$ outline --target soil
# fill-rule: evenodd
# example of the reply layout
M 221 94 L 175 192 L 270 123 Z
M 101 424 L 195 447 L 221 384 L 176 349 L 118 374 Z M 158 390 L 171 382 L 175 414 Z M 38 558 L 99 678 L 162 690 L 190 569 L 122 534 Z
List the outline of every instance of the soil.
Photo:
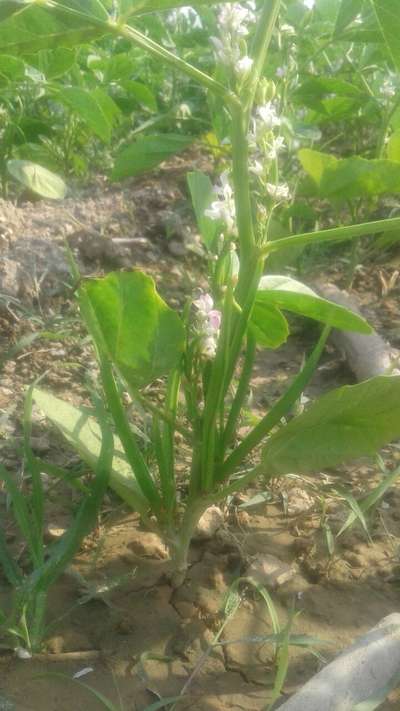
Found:
M 379 468 L 369 460 L 310 478 L 287 477 L 266 492 L 261 482 L 224 505 L 224 524 L 211 539 L 192 543 L 189 570 L 185 583 L 173 590 L 164 572 L 165 548 L 156 535 L 145 530 L 138 517 L 110 496 L 106 500 L 98 529 L 87 539 L 79 555 L 50 593 L 48 634 L 42 656 L 22 661 L 6 650 L 0 653 L 0 711 L 93 711 L 102 708 L 100 700 L 71 677 L 86 667 L 92 669 L 79 680 L 123 708 L 142 711 L 161 698 L 185 693 L 175 707 L 179 711 L 261 711 L 271 698 L 275 669 L 273 645 L 258 639 L 273 632 L 265 601 L 248 585 L 242 584 L 240 606 L 227 622 L 222 610 L 230 586 L 259 556 L 274 555 L 289 575 L 270 589 L 282 626 L 294 608 L 301 613 L 293 621 L 293 632 L 314 638 L 313 649 L 291 646 L 289 671 L 284 688 L 283 701 L 355 638 L 400 607 L 400 485 L 387 492 L 370 521 L 372 543 L 357 524 L 337 540 L 334 551 L 328 549 L 325 523 L 336 534 L 350 512 L 342 497 L 332 492 L 335 486 L 346 486 L 357 498 L 380 481 Z M 3 265 L 16 264 L 13 281 L 0 284 L 1 349 L 17 346 L 4 368 L 0 385 L 1 460 L 17 474 L 20 470 L 22 393 L 33 378 L 47 370 L 44 386 L 75 402 L 87 401 L 87 371 L 96 377 L 92 354 L 77 319 L 63 243 L 67 238 L 85 274 L 98 274 L 113 268 L 141 267 L 156 277 L 159 289 L 170 304 L 181 305 L 186 294 L 204 284 L 204 260 L 187 205 L 184 174 L 203 159 L 192 154 L 169 163 L 162 171 L 111 189 L 101 180 L 61 204 L 0 201 L 0 225 Z M 397 264 L 388 262 L 378 266 L 365 265 L 356 272 L 353 288 L 373 326 L 398 349 L 400 341 L 399 282 L 396 277 Z M 283 349 L 260 352 L 253 384 L 252 415 L 262 413 L 296 371 L 314 336 L 296 321 L 293 335 Z M 307 394 L 311 398 L 333 387 L 352 382 L 352 374 L 332 347 L 328 347 Z M 33 430 L 33 446 L 40 455 L 59 465 L 76 466 L 77 459 L 36 413 Z M 49 536 L 67 528 L 72 494 L 49 483 L 48 498 Z M 395 444 L 381 454 L 391 470 L 400 462 L 400 446 Z M 341 259 L 324 274 L 340 285 L 345 277 Z M 400 693 L 395 690 L 381 708 L 385 711 L 400 709 Z M 0 608 L 8 602 L 11 594 L 0 572 Z M 52 332 L 52 338 L 32 338 L 26 344 L 19 339 L 45 330 Z M 5 511 L 6 495 L 0 491 L 0 503 Z M 16 552 L 23 557 L 23 550 L 15 539 Z M 248 424 L 244 422 L 240 435 L 244 437 Z M 6 534 L 14 541 L 11 525 Z

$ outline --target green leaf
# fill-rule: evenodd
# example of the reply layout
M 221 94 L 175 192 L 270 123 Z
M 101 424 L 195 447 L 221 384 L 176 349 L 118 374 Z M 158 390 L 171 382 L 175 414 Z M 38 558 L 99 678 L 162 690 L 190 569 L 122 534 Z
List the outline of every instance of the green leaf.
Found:
M 256 297 L 256 305 L 268 305 L 293 312 L 316 320 L 338 329 L 370 334 L 373 330 L 362 317 L 345 308 L 318 296 L 314 291 L 302 283 L 287 276 L 272 275 L 261 277 Z
M 383 446 L 400 436 L 400 376 L 380 376 L 357 385 L 340 388 L 329 393 L 315 402 L 302 414 L 295 418 L 269 439 L 263 453 L 263 462 L 269 475 L 283 475 L 289 473 L 307 473 L 318 472 L 327 467 L 334 467 L 348 460 L 364 456 L 371 456 Z
M 212 201 L 215 196 L 210 178 L 205 174 L 199 171 L 194 171 L 187 174 L 187 179 L 197 223 L 202 238 L 207 248 L 211 250 L 219 228 L 218 222 L 210 218 L 205 215 L 205 210 L 209 208 Z
M 398 0 L 372 0 L 378 22 L 380 28 L 391 57 L 397 70 L 400 71 L 400 16 Z
M 87 43 L 105 33 L 105 29 L 91 24 L 80 17 L 66 15 L 65 12 L 61 14 L 54 10 L 51 11 L 34 3 L 30 3 L 23 11 L 13 15 L 0 24 L 0 52 L 7 54 L 27 54 L 34 53 L 40 50 L 70 46 L 74 46 L 83 43 Z
M 5 78 L 5 79 L 14 81 L 23 80 L 25 76 L 25 63 L 19 58 L 7 55 L 0 55 L 0 78 Z
M 190 137 L 171 134 L 165 135 L 146 136 L 139 139 L 134 143 L 122 149 L 117 156 L 111 176 L 111 180 L 115 181 L 134 176 L 152 169 L 171 156 L 187 148 L 194 140 Z
M 5 20 L 9 17 L 18 12 L 21 12 L 29 3 L 30 5 L 31 0 L 3 0 L 0 4 L 0 22 Z
M 47 80 L 51 80 L 59 78 L 72 69 L 75 63 L 75 52 L 70 49 L 62 47 L 55 48 L 57 49 L 47 51 L 43 50 L 39 53 L 37 66 L 41 72 L 45 75 Z
M 345 200 L 357 197 L 375 196 L 387 193 L 396 193 L 400 191 L 400 166 L 398 162 L 382 159 L 367 159 L 356 156 L 343 159 L 337 159 L 333 156 L 310 149 L 301 149 L 298 154 L 299 159 L 304 169 L 311 177 L 318 187 L 320 196 Z
M 289 329 L 287 321 L 281 312 L 273 305 L 260 302 L 254 304 L 249 323 L 249 328 L 255 339 L 258 344 L 264 347 L 275 349 L 285 343 L 289 334 Z
M 187 0 L 119 0 L 120 12 L 122 16 L 127 17 L 133 15 L 145 14 L 154 12 L 170 10 L 176 8 L 182 7 L 187 5 Z M 210 5 L 210 0 L 196 0 L 195 6 Z M 223 2 L 229 2 L 232 0 L 223 0 Z
M 389 140 L 386 146 L 386 154 L 388 159 L 396 162 L 400 162 L 400 128 L 399 130 L 394 131 Z
M 59 99 L 81 118 L 81 119 L 99 138 L 108 143 L 111 139 L 112 123 L 108 112 L 106 114 L 102 106 L 105 94 L 99 89 L 91 91 L 78 87 L 62 87 L 58 94 Z M 99 98 L 99 91 L 103 98 Z M 114 109 L 118 110 L 116 105 Z
M 365 0 L 341 0 L 334 31 L 333 35 L 335 37 L 339 35 L 354 21 L 357 16 L 361 11 Z
M 33 398 L 35 402 L 45 415 L 62 434 L 88 465 L 95 471 L 100 454 L 102 438 L 101 429 L 95 418 L 88 414 L 87 408 L 74 406 L 39 388 L 35 388 L 33 392 Z M 122 499 L 139 512 L 146 513 L 149 504 L 143 496 L 125 456 L 122 445 L 118 437 L 114 436 L 114 454 L 109 485 Z
M 152 91 L 144 84 L 140 82 L 131 80 L 123 80 L 121 83 L 121 87 L 140 104 L 155 113 L 158 109 L 156 97 Z
M 7 168 L 9 172 L 13 177 L 30 190 L 43 197 L 51 199 L 63 199 L 67 193 L 67 188 L 63 180 L 57 175 L 45 168 L 29 161 L 15 159 L 7 161 Z
M 104 278 L 88 280 L 83 287 L 91 305 L 109 357 L 129 384 L 135 388 L 143 386 L 160 377 L 165 375 L 177 366 L 183 351 L 184 339 L 184 331 L 182 323 L 177 313 L 167 306 L 156 291 L 153 279 L 141 272 L 111 273 Z

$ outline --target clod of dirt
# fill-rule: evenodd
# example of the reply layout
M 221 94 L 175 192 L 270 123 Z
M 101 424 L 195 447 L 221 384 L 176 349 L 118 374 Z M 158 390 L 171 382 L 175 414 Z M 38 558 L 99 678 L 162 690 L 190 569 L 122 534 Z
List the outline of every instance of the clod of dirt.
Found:
M 137 531 L 129 546 L 136 555 L 149 558 L 164 559 L 168 558 L 168 551 L 165 545 L 161 539 L 156 533 L 144 531 Z
M 289 581 L 295 576 L 295 569 L 283 562 L 274 556 L 267 554 L 257 554 L 246 571 L 246 576 L 253 578 L 259 584 L 271 589 L 276 589 Z
M 216 532 L 224 523 L 224 517 L 223 513 L 219 507 L 214 505 L 205 510 L 197 525 L 194 536 L 194 540 L 207 540 L 212 538 Z
M 314 502 L 311 496 L 303 489 L 299 487 L 294 487 L 287 491 L 287 512 L 289 516 L 295 516 L 306 512 L 312 508 Z
M 10 297 L 19 298 L 23 288 L 23 276 L 19 264 L 15 261 L 6 257 L 2 257 L 0 260 L 0 292 Z

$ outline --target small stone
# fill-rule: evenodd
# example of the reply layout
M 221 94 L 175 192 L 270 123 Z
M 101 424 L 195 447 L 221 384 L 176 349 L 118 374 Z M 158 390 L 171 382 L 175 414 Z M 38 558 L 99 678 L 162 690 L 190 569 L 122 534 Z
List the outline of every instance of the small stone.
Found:
M 246 576 L 252 578 L 258 583 L 272 589 L 276 589 L 293 578 L 295 574 L 295 570 L 290 566 L 274 556 L 267 554 L 257 554 L 246 571 Z
M 179 242 L 175 240 L 172 240 L 168 242 L 168 248 L 170 253 L 174 256 L 178 257 L 182 257 L 186 255 L 186 246 L 181 242 Z
M 44 540 L 46 543 L 50 543 L 54 541 L 59 540 L 65 533 L 67 529 L 62 527 L 55 524 L 49 523 L 46 527 L 44 531 Z
M 214 505 L 205 510 L 197 525 L 193 538 L 196 540 L 206 540 L 211 539 L 219 528 L 223 525 L 224 521 L 223 513 L 219 507 Z
M 49 439 L 47 435 L 43 435 L 35 438 L 33 435 L 30 439 L 30 445 L 33 451 L 38 454 L 44 454 L 48 452 L 50 448 L 50 444 Z

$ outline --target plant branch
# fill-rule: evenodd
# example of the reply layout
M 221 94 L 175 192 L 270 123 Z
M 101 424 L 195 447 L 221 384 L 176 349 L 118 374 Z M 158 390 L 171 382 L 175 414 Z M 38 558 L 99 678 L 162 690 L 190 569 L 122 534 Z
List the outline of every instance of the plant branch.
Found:
M 284 248 L 295 248 L 323 242 L 334 242 L 361 237 L 375 233 L 385 233 L 395 231 L 400 229 L 400 218 L 391 218 L 383 220 L 373 221 L 355 225 L 351 225 L 295 235 L 271 241 L 260 249 L 260 253 L 266 257 L 270 254 Z

